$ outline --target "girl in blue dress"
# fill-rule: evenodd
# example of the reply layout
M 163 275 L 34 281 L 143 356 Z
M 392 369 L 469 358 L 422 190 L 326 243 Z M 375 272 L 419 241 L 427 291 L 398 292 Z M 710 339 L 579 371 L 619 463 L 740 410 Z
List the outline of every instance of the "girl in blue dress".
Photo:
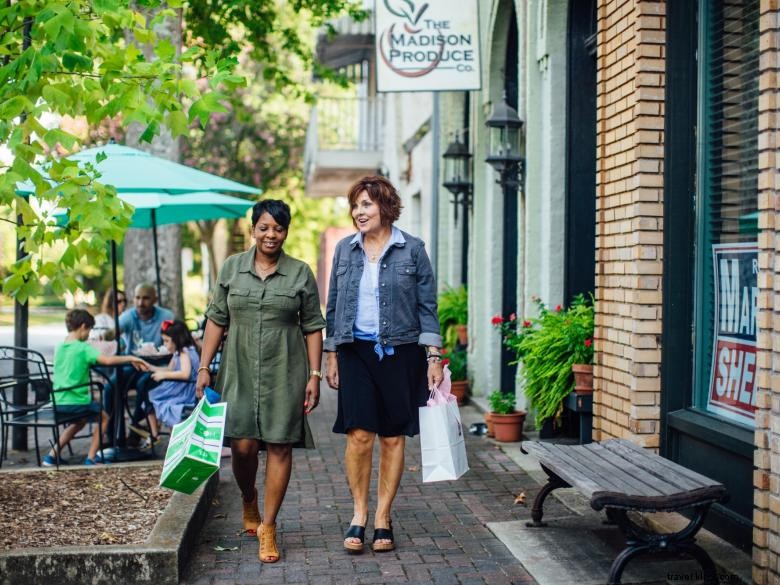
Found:
M 151 434 L 151 441 L 156 442 L 160 422 L 170 427 L 182 421 L 183 408 L 196 405 L 195 383 L 200 361 L 194 341 L 185 323 L 179 320 L 167 320 L 162 323 L 161 330 L 163 345 L 173 355 L 167 366 L 153 367 L 152 378 L 161 383 L 149 392 L 150 410 L 147 412 Z

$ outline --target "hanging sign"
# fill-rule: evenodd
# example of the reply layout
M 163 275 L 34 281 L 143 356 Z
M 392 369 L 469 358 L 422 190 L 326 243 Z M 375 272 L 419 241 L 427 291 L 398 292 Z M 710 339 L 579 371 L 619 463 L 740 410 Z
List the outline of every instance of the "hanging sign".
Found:
M 707 409 L 711 412 L 743 424 L 755 426 L 756 398 L 755 386 L 756 376 L 756 322 L 759 289 L 757 285 L 758 263 L 758 252 L 757 243 L 713 244 L 714 279 L 715 291 L 713 323 L 714 332 L 713 359 L 711 369 Z
M 477 90 L 481 88 L 480 73 L 478 11 L 477 0 L 376 0 L 375 7 L 376 28 L 375 32 L 377 72 L 377 88 L 379 92 L 433 91 L 452 91 Z

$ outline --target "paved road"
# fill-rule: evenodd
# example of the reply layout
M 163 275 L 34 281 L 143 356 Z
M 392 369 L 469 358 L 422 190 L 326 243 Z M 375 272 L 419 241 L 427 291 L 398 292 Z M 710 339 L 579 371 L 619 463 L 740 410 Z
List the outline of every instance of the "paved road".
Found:
M 486 526 L 487 523 L 524 519 L 530 516 L 528 508 L 514 505 L 514 496 L 525 489 L 530 500 L 539 486 L 487 438 L 466 436 L 471 471 L 458 481 L 422 485 L 419 470 L 419 444 L 416 438 L 407 443 L 407 468 L 394 509 L 394 521 L 397 549 L 390 553 L 373 553 L 368 549 L 361 555 L 348 555 L 342 548 L 342 535 L 352 516 L 351 502 L 342 468 L 344 438 L 329 431 L 335 415 L 335 392 L 324 387 L 322 404 L 310 418 L 318 449 L 309 451 L 296 450 L 291 484 L 279 518 L 281 562 L 263 566 L 257 559 L 257 539 L 240 535 L 241 523 L 240 495 L 232 477 L 228 459 L 224 459 L 217 504 L 212 509 L 187 577 L 185 585 L 269 584 L 287 583 L 333 585 L 350 583 L 489 584 L 493 585 L 537 583 Z M 463 411 L 464 421 L 481 418 L 474 409 L 466 407 Z M 217 551 L 214 547 L 222 547 L 235 550 Z
M 41 352 L 46 359 L 53 359 L 55 346 L 62 342 L 68 334 L 63 320 L 63 324 L 41 325 L 31 326 L 28 330 L 28 347 Z M 14 328 L 11 326 L 0 326 L 0 345 L 14 345 Z

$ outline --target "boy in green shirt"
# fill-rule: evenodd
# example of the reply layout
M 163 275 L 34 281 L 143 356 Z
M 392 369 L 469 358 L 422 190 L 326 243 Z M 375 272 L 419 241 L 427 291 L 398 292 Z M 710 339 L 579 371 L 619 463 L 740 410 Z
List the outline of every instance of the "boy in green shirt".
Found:
M 145 371 L 149 369 L 149 365 L 143 360 L 134 356 L 105 356 L 86 342 L 95 323 L 93 316 L 88 311 L 81 309 L 74 309 L 67 312 L 65 319 L 68 335 L 63 343 L 56 348 L 54 359 L 54 377 L 53 386 L 55 390 L 64 389 L 55 393 L 54 399 L 56 411 L 69 414 L 84 414 L 84 419 L 69 425 L 60 436 L 58 448 L 59 453 L 68 444 L 75 434 L 81 430 L 90 419 L 100 416 L 100 424 L 94 430 L 85 465 L 94 465 L 99 445 L 99 439 L 109 419 L 108 414 L 102 410 L 100 402 L 92 400 L 89 367 L 95 364 L 106 365 L 130 364 L 137 369 Z M 54 466 L 57 454 L 53 448 L 43 459 L 43 466 Z

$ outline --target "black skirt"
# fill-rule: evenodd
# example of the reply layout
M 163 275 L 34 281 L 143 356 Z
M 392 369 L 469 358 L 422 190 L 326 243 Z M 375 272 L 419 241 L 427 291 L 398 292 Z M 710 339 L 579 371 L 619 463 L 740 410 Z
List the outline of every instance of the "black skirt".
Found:
M 333 432 L 346 433 L 354 427 L 376 433 L 381 436 L 416 436 L 419 432 L 418 408 L 426 403 L 429 393 L 427 386 L 427 365 L 424 348 L 416 344 L 405 344 L 394 347 L 394 355 L 385 355 L 380 362 L 374 350 L 374 342 L 357 340 L 352 343 L 339 345 L 337 349 L 337 356 L 339 373 L 338 410 Z

